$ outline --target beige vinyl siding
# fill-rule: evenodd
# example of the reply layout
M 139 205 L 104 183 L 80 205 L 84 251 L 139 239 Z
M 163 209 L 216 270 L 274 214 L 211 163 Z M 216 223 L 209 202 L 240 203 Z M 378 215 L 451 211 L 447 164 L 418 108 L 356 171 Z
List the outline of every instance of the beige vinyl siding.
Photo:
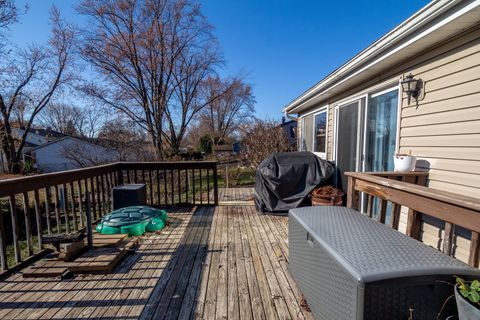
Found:
M 407 97 L 403 93 L 399 135 L 399 152 L 404 153 L 410 152 L 419 157 L 419 167 L 429 171 L 429 187 L 480 198 L 480 25 L 471 29 L 445 43 L 434 46 L 429 50 L 387 70 L 382 70 L 377 76 L 354 88 L 329 99 L 329 124 L 327 158 L 332 159 L 334 151 L 334 108 L 340 102 L 387 85 L 410 73 L 424 81 L 424 88 L 417 104 L 414 100 L 408 105 Z M 443 231 L 440 225 L 435 226 L 424 223 L 422 229 L 422 242 L 437 248 L 442 247 Z M 454 247 L 455 256 L 462 261 L 468 261 L 469 239 L 456 235 Z M 402 208 L 399 230 L 405 232 L 407 218 L 406 209 Z
M 409 106 L 406 97 L 402 100 L 400 131 L 400 153 L 410 152 L 420 158 L 420 166 L 429 171 L 429 187 L 480 198 L 480 32 L 478 29 L 434 51 L 443 52 L 440 56 L 409 70 L 416 77 L 424 80 L 424 89 L 417 106 L 414 100 Z M 442 226 L 422 224 L 422 242 L 440 249 L 443 244 L 444 233 Z M 457 234 L 455 238 L 454 254 L 458 259 L 467 262 L 469 253 L 469 240 Z M 402 224 L 406 224 L 406 215 L 403 210 Z

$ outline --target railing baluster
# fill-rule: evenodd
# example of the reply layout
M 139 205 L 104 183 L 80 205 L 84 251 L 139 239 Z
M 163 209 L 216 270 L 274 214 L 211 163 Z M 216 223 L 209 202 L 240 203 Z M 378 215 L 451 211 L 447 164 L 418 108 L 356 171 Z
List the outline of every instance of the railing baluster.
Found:
M 130 184 L 131 182 L 130 174 L 130 170 L 126 170 L 127 179 L 127 183 Z
M 17 212 L 15 195 L 10 195 L 9 200 L 12 226 L 12 230 L 13 240 L 14 250 L 15 262 L 18 263 L 21 261 L 21 255 L 19 243 L 19 232 L 17 216 Z
M 102 217 L 106 212 L 106 206 L 105 208 L 106 203 L 105 190 L 104 178 L 102 174 L 101 174 L 97 176 L 97 181 L 99 181 L 99 196 L 100 200 L 99 201 L 101 205 L 101 212 L 100 210 Z
M 72 216 L 73 230 L 76 231 L 78 230 L 77 219 L 76 207 L 75 202 L 75 191 L 73 182 L 70 182 L 69 185 L 70 185 L 71 193 L 71 204 Z
M 29 201 L 28 192 L 24 192 L 23 195 L 23 207 L 25 222 L 25 230 L 27 245 L 27 250 L 28 256 L 32 256 L 33 252 L 32 227 L 29 206 Z
M 178 203 L 182 203 L 181 192 L 181 170 L 179 169 L 177 169 L 177 175 L 178 191 Z
M 112 179 L 111 173 L 109 173 L 105 175 L 106 186 L 107 204 L 107 210 L 109 211 L 113 210 L 112 205 L 112 198 L 111 200 L 112 194 L 111 195 L 112 185 Z
M 443 252 L 448 255 L 450 256 L 454 253 L 452 253 L 453 243 L 454 229 L 454 225 L 448 222 L 445 222 L 444 237 L 442 251 Z
M 373 214 L 373 203 L 374 197 L 371 195 L 367 194 L 367 206 L 366 213 L 368 217 L 372 218 Z
M 163 173 L 164 188 L 165 204 L 166 205 L 168 205 L 168 197 L 167 180 L 167 172 L 164 168 Z
M 4 221 L 3 207 L 4 206 L 0 205 L 0 266 L 3 272 L 4 271 L 8 269 L 7 259 L 6 242 L 6 236 L 5 232 Z
M 472 232 L 471 235 L 469 258 L 468 262 L 470 266 L 474 267 L 478 267 L 479 265 L 479 250 L 480 244 L 479 237 L 479 233 L 475 232 Z
M 214 193 L 214 205 L 217 206 L 219 202 L 218 197 L 218 178 L 217 165 L 215 162 L 213 169 L 213 173 Z
M 63 186 L 63 195 L 62 199 L 63 203 L 63 208 L 65 219 L 66 233 L 70 233 L 70 224 L 68 211 L 68 192 L 66 183 L 64 183 Z
M 134 176 L 134 183 L 137 184 L 138 183 L 137 170 L 135 169 L 133 170 Z
M 98 217 L 97 212 L 95 196 L 94 179 L 94 177 L 91 177 L 90 180 L 90 185 L 91 203 L 91 208 L 93 212 L 94 221 Z M 88 191 L 89 190 L 86 190 L 86 195 Z
M 47 230 L 48 234 L 52 234 L 51 221 L 50 202 L 51 198 L 51 187 L 49 186 L 45 188 L 45 204 L 46 218 Z
M 82 180 L 78 180 L 77 182 L 78 184 L 78 188 L 79 210 L 79 223 L 82 228 L 85 226 L 84 221 L 84 214 L 83 197 L 82 184 Z
M 161 200 L 160 183 L 160 174 L 158 168 L 156 171 L 157 188 L 157 205 L 161 205 Z
M 387 201 L 383 199 L 379 199 L 380 201 L 379 218 L 379 222 L 382 222 L 380 223 L 385 224 L 386 217 Z
M 207 196 L 207 204 L 210 204 L 210 169 L 207 168 Z
M 102 200 L 100 196 L 101 189 L 100 188 L 100 181 L 98 177 L 99 176 L 95 176 L 95 185 L 97 189 L 96 190 L 95 195 L 97 196 L 98 214 L 98 218 L 103 217 L 103 205 Z M 95 197 L 94 195 L 91 196 Z
M 34 205 L 36 221 L 37 231 L 37 235 L 38 251 L 42 250 L 42 241 L 43 225 L 41 215 L 40 200 L 39 193 L 38 189 L 34 189 Z
M 400 212 L 401 206 L 395 203 L 392 203 L 391 212 L 391 223 L 390 225 L 393 229 L 398 230 L 400 217 Z
M 173 170 L 174 169 L 170 170 L 171 182 L 171 204 L 173 205 L 175 204 L 174 197 L 174 192 L 175 194 L 174 189 L 175 191 L 174 184 L 174 175 Z
M 192 184 L 193 202 L 194 206 L 196 204 L 196 200 L 195 187 L 195 169 L 192 169 Z
M 58 185 L 55 185 L 54 188 L 55 207 L 55 211 L 57 232 L 58 234 L 62 233 L 62 229 L 61 225 L 60 214 L 59 204 L 60 200 L 58 188 Z
M 152 178 L 152 172 L 149 168 L 148 173 L 149 183 L 149 187 L 150 203 L 151 207 L 154 203 L 153 197 L 154 191 L 154 189 L 153 191 L 154 186 Z
M 200 204 L 203 204 L 203 188 L 202 183 L 203 183 L 202 179 L 203 180 L 202 174 L 202 170 L 200 167 L 199 171 L 200 181 Z

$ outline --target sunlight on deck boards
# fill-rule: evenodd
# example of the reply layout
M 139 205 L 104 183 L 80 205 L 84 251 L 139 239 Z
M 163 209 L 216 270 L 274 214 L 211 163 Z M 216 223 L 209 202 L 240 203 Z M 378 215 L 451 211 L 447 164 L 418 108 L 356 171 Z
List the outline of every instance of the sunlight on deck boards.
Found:
M 128 255 L 111 274 L 78 276 L 71 280 L 43 279 L 24 279 L 19 272 L 0 283 L 0 319 L 75 319 L 80 318 L 113 319 L 210 319 L 218 318 L 231 319 L 312 319 L 311 315 L 300 307 L 300 294 L 288 270 L 288 221 L 286 217 L 263 215 L 258 214 L 252 206 L 187 207 L 170 208 L 171 224 L 158 235 L 152 235 L 145 238 L 135 254 Z M 244 201 L 248 193 L 246 188 L 232 200 Z

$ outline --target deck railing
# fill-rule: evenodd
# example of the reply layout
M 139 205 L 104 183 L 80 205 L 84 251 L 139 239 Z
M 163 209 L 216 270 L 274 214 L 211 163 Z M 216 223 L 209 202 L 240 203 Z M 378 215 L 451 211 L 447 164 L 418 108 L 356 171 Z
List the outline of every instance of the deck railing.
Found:
M 456 225 L 470 231 L 470 243 L 468 263 L 472 266 L 478 267 L 479 253 L 480 213 L 480 200 L 475 198 L 435 189 L 405 181 L 409 179 L 413 182 L 423 182 L 426 177 L 418 176 L 417 172 L 411 175 L 417 175 L 414 179 L 408 176 L 402 181 L 397 181 L 392 173 L 382 173 L 378 174 L 346 172 L 349 180 L 347 206 L 358 209 L 360 193 L 367 194 L 369 198 L 375 197 L 379 199 L 381 210 L 379 221 L 385 224 L 385 218 L 382 219 L 382 212 L 384 212 L 388 202 L 392 204 L 392 219 L 391 226 L 398 230 L 398 219 L 400 206 L 408 207 L 408 214 L 406 230 L 407 235 L 416 239 L 420 240 L 423 215 L 429 216 L 444 222 L 444 229 L 443 244 L 441 250 L 452 257 Z
M 141 162 L 131 163 L 121 162 L 93 167 L 5 180 L 0 181 L 0 270 L 5 271 L 19 266 L 42 253 L 41 235 L 76 231 L 85 227 L 85 209 L 86 193 L 91 195 L 91 212 L 94 219 L 98 219 L 112 210 L 112 188 L 123 183 L 145 183 L 147 188 L 147 204 L 153 206 L 177 205 L 182 204 L 192 205 L 203 204 L 207 205 L 218 204 L 218 190 L 217 161 L 187 161 L 183 162 Z

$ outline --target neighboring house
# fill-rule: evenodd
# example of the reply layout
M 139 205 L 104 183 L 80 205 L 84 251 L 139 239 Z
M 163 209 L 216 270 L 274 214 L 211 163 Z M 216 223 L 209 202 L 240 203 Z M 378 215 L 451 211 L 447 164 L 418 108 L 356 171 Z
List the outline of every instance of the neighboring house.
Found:
M 293 120 L 286 121 L 284 116 L 283 118 L 282 116 L 282 122 L 280 125 L 284 131 L 288 139 L 288 141 L 291 146 L 295 146 L 297 142 L 297 121 L 292 119 Z
M 24 157 L 31 159 L 38 172 L 53 172 L 84 167 L 115 161 L 117 156 L 116 152 L 85 140 L 67 136 L 30 149 L 24 153 Z
M 25 141 L 25 145 L 22 154 L 24 155 L 29 152 L 30 149 L 59 139 L 65 137 L 65 135 L 48 127 L 49 128 L 44 129 L 40 128 L 31 128 L 27 135 Z M 0 150 L 0 170 L 3 172 L 7 171 L 7 162 L 6 157 L 3 151 L 4 150 Z M 25 129 L 21 128 L 12 128 L 13 138 L 19 141 L 25 132 Z
M 283 111 L 289 115 L 298 115 L 299 127 L 298 148 L 316 153 L 320 157 L 335 161 L 340 171 L 385 171 L 393 169 L 393 157 L 395 153 L 411 153 L 420 159 L 417 166 L 429 172 L 429 187 L 480 198 L 480 1 L 462 1 L 445 0 L 432 2 L 334 71 L 286 106 Z M 409 73 L 421 83 L 419 98 L 409 100 L 400 83 Z M 430 242 L 437 247 L 439 229 L 424 227 L 424 237 L 431 237 Z M 401 216 L 400 231 L 405 229 L 405 215 Z M 460 244 L 457 240 L 459 255 L 468 242 Z M 344 189 L 346 183 L 342 178 Z

